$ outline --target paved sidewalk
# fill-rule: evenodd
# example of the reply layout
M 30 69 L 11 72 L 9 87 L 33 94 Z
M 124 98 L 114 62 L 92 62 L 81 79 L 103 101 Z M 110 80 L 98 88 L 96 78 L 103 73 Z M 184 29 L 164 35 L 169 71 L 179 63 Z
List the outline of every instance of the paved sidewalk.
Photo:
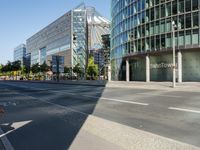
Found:
M 178 91 L 191 91 L 200 92 L 200 82 L 190 82 L 176 83 L 176 87 L 174 88 L 172 88 L 172 82 L 147 82 L 138 82 L 130 81 L 132 82 L 118 81 L 111 81 L 105 86 L 110 87 L 127 88 L 134 88 L 151 89 L 167 90 Z
M 110 121 L 97 117 L 92 116 L 88 116 L 88 118 L 82 127 L 72 144 L 70 148 L 70 150 L 79 150 L 80 148 L 83 150 L 90 150 L 88 149 L 97 150 L 120 150 L 118 149 L 125 150 L 123 149 L 132 150 L 200 150 L 200 148 L 187 144 L 160 136 L 144 131 L 133 128 L 117 123 Z

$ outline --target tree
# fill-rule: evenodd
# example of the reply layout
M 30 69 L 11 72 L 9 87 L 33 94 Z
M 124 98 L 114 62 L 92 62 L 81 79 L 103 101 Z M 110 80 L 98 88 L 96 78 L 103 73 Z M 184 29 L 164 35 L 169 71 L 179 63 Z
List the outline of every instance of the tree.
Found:
M 31 70 L 33 74 L 39 73 L 40 72 L 40 68 L 39 63 L 35 63 L 37 64 L 32 65 Z
M 94 64 L 94 57 L 93 56 L 89 56 L 89 58 L 87 70 L 87 76 L 91 77 L 89 78 L 93 77 L 97 77 L 98 73 L 98 65 L 96 64 Z
M 72 68 L 68 67 L 65 66 L 64 69 L 64 73 L 71 73 Z
M 17 71 L 21 70 L 21 61 L 15 61 L 11 63 L 11 71 Z
M 3 71 L 3 65 L 1 63 L 0 68 L 0 73 L 4 72 Z
M 82 76 L 83 72 L 81 67 L 79 63 L 78 64 L 77 63 L 73 69 L 73 72 L 76 73 L 78 78 L 80 78 Z
M 40 64 L 40 71 L 44 73 L 48 71 L 49 71 L 50 68 L 46 63 L 45 61 L 41 66 Z

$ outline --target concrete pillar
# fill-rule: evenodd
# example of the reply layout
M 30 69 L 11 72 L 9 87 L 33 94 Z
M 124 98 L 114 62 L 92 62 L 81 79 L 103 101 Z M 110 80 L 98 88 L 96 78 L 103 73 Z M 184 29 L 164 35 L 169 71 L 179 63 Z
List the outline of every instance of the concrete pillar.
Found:
M 181 83 L 182 81 L 182 55 L 181 51 L 178 51 L 178 55 L 177 53 L 178 57 L 178 82 Z
M 148 54 L 146 57 L 146 82 L 150 82 L 150 59 Z
M 109 63 L 108 68 L 108 81 L 111 81 L 111 65 Z
M 129 59 L 126 59 L 126 81 L 129 82 L 130 80 L 130 70 L 129 67 L 130 69 L 129 65 L 130 67 L 129 63 Z

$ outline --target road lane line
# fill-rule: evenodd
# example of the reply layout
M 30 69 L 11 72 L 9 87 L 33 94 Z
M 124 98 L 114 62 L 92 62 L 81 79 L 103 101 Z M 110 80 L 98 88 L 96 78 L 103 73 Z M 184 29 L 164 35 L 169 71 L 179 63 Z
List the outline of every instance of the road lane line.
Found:
M 174 107 L 170 107 L 167 109 L 180 111 L 187 112 L 196 113 L 200 114 L 200 111 L 196 110 L 189 109 L 181 108 Z
M 129 101 L 125 100 L 115 99 L 102 97 L 99 99 L 103 99 L 109 101 L 113 101 L 122 103 L 126 103 L 140 105 L 147 106 L 150 104 L 138 102 L 133 101 Z
M 14 150 L 13 146 L 12 145 L 6 136 L 4 134 L 3 130 L 0 128 L 0 135 L 4 135 L 4 136 L 1 136 L 0 138 L 6 150 Z
M 133 104 L 147 106 L 150 104 L 138 102 L 133 101 L 129 101 L 125 100 L 115 99 L 103 97 L 99 97 L 86 95 L 81 95 L 83 96 L 93 98 L 97 98 L 109 101 L 113 101 L 123 103 Z
M 166 97 L 175 98 L 183 98 L 181 96 L 167 95 L 165 95 L 157 93 L 158 94 L 154 93 L 156 94 L 148 93 L 136 93 L 136 95 L 141 95 L 154 96 Z

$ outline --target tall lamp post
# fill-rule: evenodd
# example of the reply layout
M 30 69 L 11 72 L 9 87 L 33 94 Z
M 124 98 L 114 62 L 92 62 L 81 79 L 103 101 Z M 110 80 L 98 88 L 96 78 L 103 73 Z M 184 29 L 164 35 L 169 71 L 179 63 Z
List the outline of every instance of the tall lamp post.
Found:
M 174 21 L 172 21 L 172 39 L 173 43 L 172 41 L 173 55 L 173 83 L 172 87 L 175 88 L 176 84 L 176 68 L 175 53 L 175 31 L 176 25 Z

